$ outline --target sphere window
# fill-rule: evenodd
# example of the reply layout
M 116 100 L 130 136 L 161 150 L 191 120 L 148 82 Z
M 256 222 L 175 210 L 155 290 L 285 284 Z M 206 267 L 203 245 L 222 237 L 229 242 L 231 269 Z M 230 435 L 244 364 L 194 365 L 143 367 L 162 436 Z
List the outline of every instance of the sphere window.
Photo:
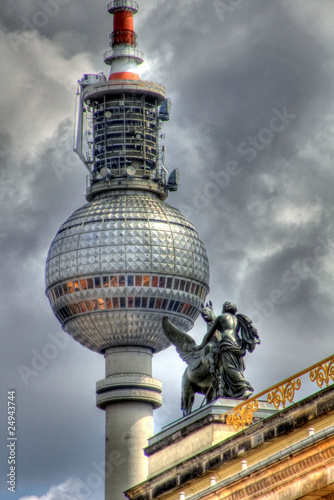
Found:
M 80 302 L 79 304 L 82 312 L 84 313 L 87 312 L 86 306 L 85 306 L 84 302 Z
M 177 311 L 180 304 L 180 301 L 175 301 L 174 306 L 173 304 L 173 309 L 171 309 L 175 312 Z
M 150 276 L 146 275 L 143 278 L 143 283 L 144 287 L 149 287 L 150 285 Z
M 133 302 L 133 297 L 128 297 L 128 306 L 129 308 L 133 308 L 133 304 L 134 300 Z
M 80 282 L 81 286 L 81 290 L 86 290 L 87 288 L 87 284 L 85 279 L 81 279 Z
M 93 289 L 94 287 L 94 285 L 93 278 L 87 278 L 87 288 L 89 289 Z
M 155 297 L 151 297 L 149 303 L 149 308 L 152 308 L 150 309 L 154 308 L 155 302 Z
M 184 305 L 184 302 L 180 302 L 179 306 L 177 310 L 178 313 L 181 313 L 182 310 Z
M 170 300 L 168 307 L 168 310 L 172 311 L 173 309 L 173 305 L 174 307 L 175 302 L 174 300 Z
M 124 275 L 120 275 L 119 278 L 119 287 L 125 287 L 125 277 Z
M 169 299 L 164 299 L 162 303 L 161 309 L 165 309 L 167 308 L 168 300 Z
M 110 298 L 106 298 L 106 305 L 107 309 L 112 309 L 112 300 Z
M 116 276 L 111 276 L 110 279 L 110 286 L 113 287 L 117 287 L 118 285 L 118 277 Z
M 125 297 L 120 297 L 120 306 L 121 308 L 125 308 L 126 306 Z
M 130 286 L 134 286 L 134 276 L 132 275 L 128 275 L 127 278 L 127 285 Z
M 103 276 L 103 287 L 105 288 L 110 286 L 109 280 L 109 276 Z
M 141 297 L 135 297 L 135 306 L 136 308 L 140 308 L 141 306 Z
M 147 306 L 147 304 L 148 300 L 147 297 L 142 297 L 142 303 L 141 307 L 144 308 L 148 307 Z
M 158 286 L 158 278 L 159 280 L 158 276 L 152 276 L 152 287 L 157 288 Z
M 164 277 L 160 277 L 159 280 L 159 288 L 165 288 L 166 280 L 166 278 Z
M 94 282 L 95 288 L 101 288 L 101 282 L 100 277 L 94 277 Z
M 112 300 L 113 304 L 114 309 L 115 308 L 119 308 L 119 301 L 118 297 L 114 297 Z
M 144 278 L 140 275 L 136 275 L 135 278 L 135 286 L 142 286 L 142 278 Z

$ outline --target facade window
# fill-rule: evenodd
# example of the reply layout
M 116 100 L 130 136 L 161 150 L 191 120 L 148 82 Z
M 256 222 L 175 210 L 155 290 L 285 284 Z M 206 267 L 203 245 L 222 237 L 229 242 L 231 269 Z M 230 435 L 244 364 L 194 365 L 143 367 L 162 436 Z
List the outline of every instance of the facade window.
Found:
M 106 288 L 110 286 L 109 277 L 110 276 L 103 276 L 103 287 Z
M 185 287 L 185 280 L 180 280 L 180 284 L 179 289 L 182 291 L 184 291 Z
M 69 292 L 69 293 L 73 293 L 74 291 L 73 282 L 71 281 L 67 283 L 68 288 Z
M 133 308 L 133 305 L 134 301 L 133 297 L 128 297 L 128 306 L 129 308 Z
M 179 282 L 180 280 L 176 278 L 174 280 L 174 289 L 177 290 L 179 289 Z
M 168 277 L 167 280 L 166 288 L 171 289 L 172 287 L 172 278 L 170 277 Z
M 106 298 L 106 305 L 107 309 L 112 309 L 112 300 L 110 298 Z
M 149 303 L 149 308 L 152 308 L 150 309 L 154 308 L 155 302 L 155 297 L 151 297 Z
M 112 287 L 116 287 L 118 286 L 118 282 L 117 275 L 115 276 L 111 276 L 110 279 L 110 286 Z
M 104 301 L 102 298 L 99 298 L 98 301 L 99 309 L 104 310 L 105 310 L 105 306 Z
M 150 276 L 148 275 L 144 275 L 143 279 L 143 283 L 144 287 L 149 287 L 150 283 Z
M 120 275 L 119 278 L 119 287 L 125 287 L 125 277 L 124 275 Z
M 120 297 L 120 306 L 121 308 L 125 308 L 126 306 L 125 297 Z
M 147 297 L 142 297 L 142 303 L 141 307 L 144 308 L 148 307 L 147 306 L 147 304 L 148 300 Z
M 75 292 L 80 291 L 79 283 L 78 281 L 74 281 L 73 283 L 74 287 L 74 290 Z
M 113 304 L 113 308 L 119 308 L 119 301 L 118 297 L 114 297 L 112 300 Z
M 93 289 L 94 287 L 94 285 L 93 278 L 87 278 L 87 288 L 89 289 Z
M 100 288 L 101 286 L 101 281 L 100 277 L 94 277 L 94 282 L 95 288 Z
M 98 310 L 98 301 L 96 299 L 92 299 L 94 300 L 91 300 L 91 302 L 93 310 Z
M 162 298 L 158 298 L 156 299 L 156 303 L 155 307 L 156 309 L 160 309 L 161 308 Z

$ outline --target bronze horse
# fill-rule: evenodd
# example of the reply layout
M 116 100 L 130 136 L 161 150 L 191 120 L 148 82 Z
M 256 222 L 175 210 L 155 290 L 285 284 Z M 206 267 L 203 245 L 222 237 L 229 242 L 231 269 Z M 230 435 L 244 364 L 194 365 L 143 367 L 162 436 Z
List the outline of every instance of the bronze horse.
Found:
M 219 356 L 219 332 L 216 333 L 208 344 L 200 351 L 195 352 L 190 349 L 196 345 L 194 339 L 186 333 L 178 329 L 170 323 L 167 317 L 163 318 L 163 328 L 166 335 L 175 346 L 182 360 L 186 362 L 188 365 L 184 372 L 182 379 L 182 385 L 181 408 L 183 411 L 183 416 L 190 414 L 194 403 L 195 393 L 204 394 L 207 404 L 222 396 L 220 389 L 220 377 L 219 375 L 221 370 Z M 201 314 L 203 318 L 208 324 L 208 329 L 216 317 L 214 313 L 211 301 L 202 307 Z

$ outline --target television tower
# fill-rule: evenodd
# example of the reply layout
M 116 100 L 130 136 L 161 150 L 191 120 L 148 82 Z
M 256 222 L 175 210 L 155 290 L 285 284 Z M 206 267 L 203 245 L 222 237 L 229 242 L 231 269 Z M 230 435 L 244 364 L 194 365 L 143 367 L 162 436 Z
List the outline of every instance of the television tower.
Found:
M 89 171 L 86 196 L 88 203 L 74 212 L 60 228 L 50 247 L 46 264 L 46 293 L 53 311 L 65 331 L 84 346 L 105 356 L 105 379 L 97 383 L 97 406 L 106 412 L 106 455 L 105 499 L 121 500 L 125 490 L 147 479 L 147 459 L 142 451 L 153 432 L 153 410 L 162 405 L 161 382 L 152 377 L 152 355 L 170 346 L 162 328 L 162 317 L 167 314 L 174 324 L 185 331 L 192 327 L 208 292 L 209 266 L 205 248 L 193 225 L 177 210 L 164 202 L 169 192 L 178 190 L 178 169 L 168 174 L 164 164 L 164 146 L 160 145 L 162 122 L 169 119 L 171 104 L 162 85 L 139 79 L 138 67 L 143 61 L 143 54 L 137 48 L 137 36 L 133 28 L 133 16 L 138 10 L 137 2 L 130 0 L 114 0 L 108 3 L 108 12 L 113 15 L 113 31 L 110 36 L 111 50 L 104 54 L 104 62 L 112 68 L 108 78 L 103 74 L 85 74 L 78 84 L 76 126 L 74 148 Z

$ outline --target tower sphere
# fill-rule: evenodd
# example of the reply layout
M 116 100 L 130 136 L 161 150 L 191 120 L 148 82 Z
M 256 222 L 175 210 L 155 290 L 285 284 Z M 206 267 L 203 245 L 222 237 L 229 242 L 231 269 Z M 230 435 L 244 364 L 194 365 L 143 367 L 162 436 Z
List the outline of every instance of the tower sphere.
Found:
M 162 330 L 162 317 L 167 314 L 176 326 L 188 331 L 193 325 L 208 291 L 209 273 L 208 258 L 203 244 L 193 225 L 176 209 L 162 201 L 157 194 L 150 192 L 122 190 L 98 194 L 87 204 L 75 211 L 60 228 L 49 249 L 46 266 L 46 292 L 53 311 L 65 331 L 83 345 L 97 352 L 104 352 L 108 347 L 129 345 L 148 347 L 157 352 L 168 347 L 169 343 Z

